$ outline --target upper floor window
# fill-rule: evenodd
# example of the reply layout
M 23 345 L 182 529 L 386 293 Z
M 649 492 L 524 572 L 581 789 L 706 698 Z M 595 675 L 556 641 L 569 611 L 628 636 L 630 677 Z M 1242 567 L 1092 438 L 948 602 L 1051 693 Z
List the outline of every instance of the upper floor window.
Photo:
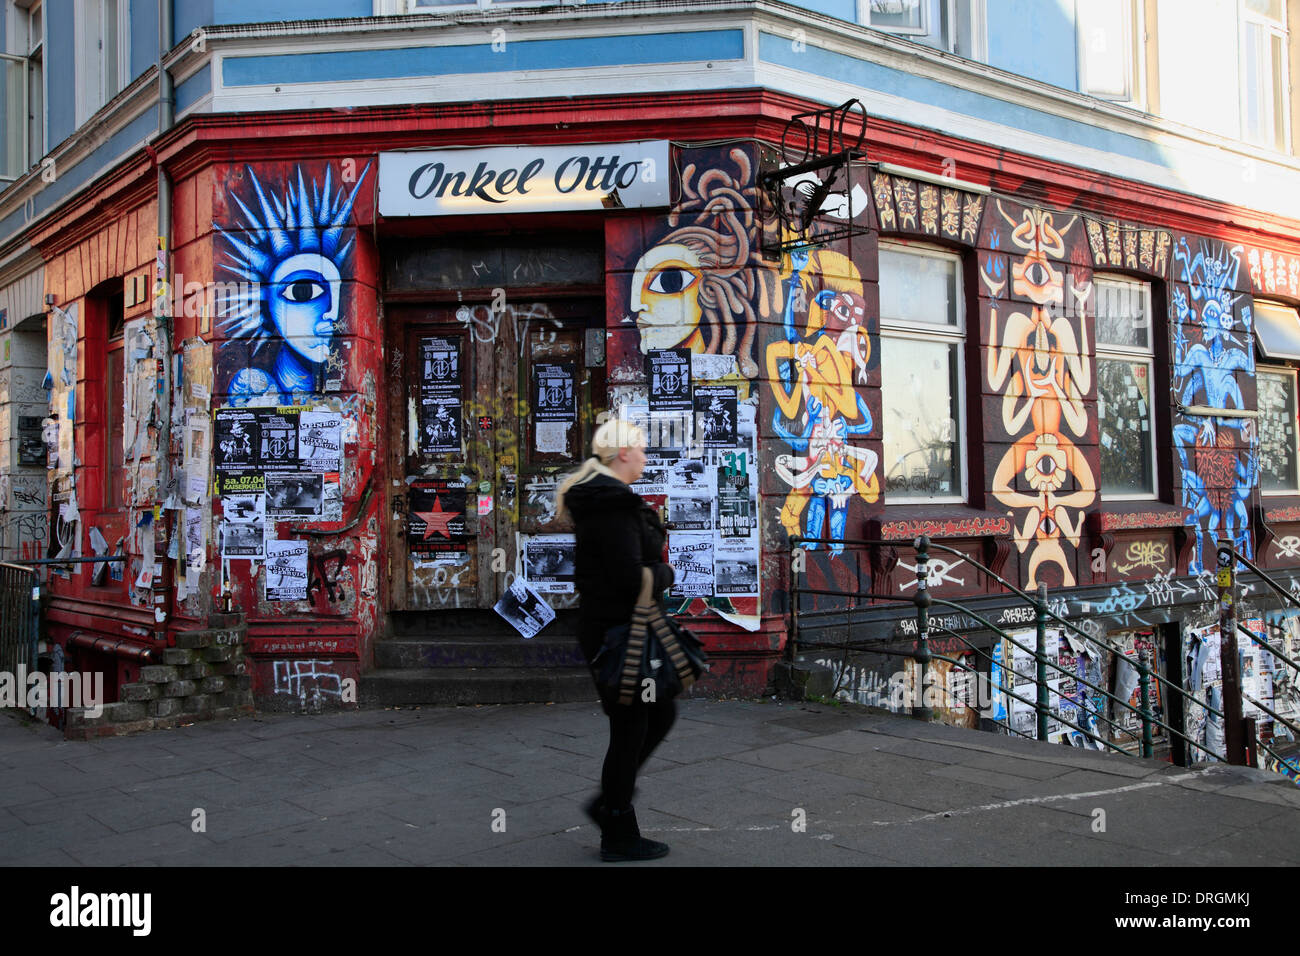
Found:
M 5 46 L 0 51 L 0 181 L 16 179 L 37 163 L 44 153 L 43 92 L 43 21 L 42 4 L 38 1 L 22 7 L 15 3 L 5 5 Z
M 1241 87 L 1242 137 L 1247 141 L 1281 151 L 1287 148 L 1288 71 L 1286 10 L 1284 0 L 1240 0 L 1242 5 L 1241 26 Z
M 129 64 L 130 0 L 87 0 L 77 6 L 78 14 L 74 20 L 74 41 L 78 56 L 76 67 L 76 123 L 81 125 L 125 87 L 129 80 Z
M 965 432 L 964 373 L 965 321 L 961 261 L 956 255 L 924 247 L 882 244 L 879 257 L 880 333 L 884 465 L 887 503 L 957 502 L 966 500 L 966 470 L 962 442 Z
M 917 42 L 971 59 L 986 60 L 985 0 L 859 0 L 859 22 L 878 30 L 899 34 Z
M 1144 99 L 1141 93 L 1143 73 L 1141 9 L 1142 4 L 1136 0 L 1076 0 L 1079 60 L 1079 90 L 1085 94 L 1121 103 L 1138 104 Z
M 1116 277 L 1094 278 L 1096 301 L 1096 365 L 1101 473 L 1100 488 L 1103 498 L 1135 499 L 1156 497 L 1155 449 L 1151 408 L 1154 354 L 1151 320 L 1151 293 L 1149 284 Z

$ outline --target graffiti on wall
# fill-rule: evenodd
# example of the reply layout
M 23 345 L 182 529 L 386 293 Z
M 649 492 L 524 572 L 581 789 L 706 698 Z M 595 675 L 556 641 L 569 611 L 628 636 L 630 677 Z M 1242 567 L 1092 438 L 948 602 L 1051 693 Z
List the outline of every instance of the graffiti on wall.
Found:
M 336 191 L 328 167 L 322 185 L 313 179 L 309 189 L 299 166 L 296 181 L 288 183 L 283 193 L 266 187 L 249 167 L 245 197 L 232 187 L 229 196 L 244 218 L 229 224 L 231 231 L 214 224 L 227 243 L 225 271 L 233 280 L 218 307 L 218 327 L 230 343 L 248 343 L 248 351 L 231 350 L 232 360 L 219 365 L 231 406 L 293 404 L 296 398 L 321 392 L 327 366 L 340 361 L 334 352 L 336 331 L 342 320 L 341 294 L 353 245 L 348 226 L 353 204 L 370 168 L 368 163 L 350 192 L 341 183 Z
M 996 466 L 992 483 L 993 496 L 1013 518 L 1017 549 L 1029 558 L 1024 574 L 1029 589 L 1037 586 L 1044 565 L 1058 569 L 1062 586 L 1074 586 L 1073 553 L 1079 546 L 1085 511 L 1097 497 L 1093 471 L 1076 442 L 1087 434 L 1088 420 L 1083 401 L 1091 386 L 1092 368 L 1081 318 L 1082 308 L 1091 291 L 1091 282 L 1078 284 L 1066 273 L 1066 239 L 1078 220 L 1074 216 L 1059 228 L 1052 213 L 1036 207 L 1025 207 L 1015 216 L 998 200 L 997 212 L 1011 228 L 1009 258 L 996 252 L 983 257 L 980 277 L 991 299 L 986 371 L 988 391 L 1001 396 L 1001 428 L 1012 444 Z M 999 232 L 992 231 L 987 245 L 996 250 L 1000 243 Z
M 1235 292 L 1243 248 L 1201 242 L 1194 256 L 1185 238 L 1180 238 L 1173 252 L 1180 284 L 1171 293 L 1175 321 L 1173 344 L 1173 393 L 1179 405 L 1222 409 L 1246 407 L 1237 372 L 1253 379 L 1254 368 L 1251 308 L 1246 296 Z M 1207 540 L 1212 553 L 1216 537 L 1229 537 L 1247 558 L 1252 556 L 1248 512 L 1249 499 L 1258 477 L 1257 439 L 1252 419 L 1188 414 L 1178 410 L 1172 433 L 1182 472 L 1182 505 L 1190 511 L 1185 522 L 1195 530 L 1196 544 L 1188 566 L 1193 573 L 1203 570 Z
M 782 336 L 766 347 L 766 371 L 775 399 L 772 428 L 794 453 L 776 456 L 775 473 L 791 488 L 781 508 L 780 522 L 789 534 L 842 541 L 845 537 L 849 502 L 856 495 L 869 505 L 879 500 L 878 454 L 851 441 L 871 436 L 876 426 L 861 390 L 869 384 L 869 370 L 878 359 L 878 349 L 873 347 L 874 317 L 869 316 L 860 272 L 849 258 L 831 250 L 791 249 L 783 285 L 785 300 Z M 833 553 L 842 553 L 843 544 L 830 546 Z
M 666 219 L 670 229 L 643 253 L 635 265 L 628 293 L 627 323 L 636 322 L 642 352 L 683 347 L 697 353 L 736 355 L 741 374 L 750 379 L 759 374 L 755 354 L 758 323 L 772 311 L 771 272 L 757 267 L 758 244 L 756 216 L 757 196 L 753 161 L 745 149 L 732 148 L 726 162 L 712 167 L 689 162 L 680 173 L 680 198 Z

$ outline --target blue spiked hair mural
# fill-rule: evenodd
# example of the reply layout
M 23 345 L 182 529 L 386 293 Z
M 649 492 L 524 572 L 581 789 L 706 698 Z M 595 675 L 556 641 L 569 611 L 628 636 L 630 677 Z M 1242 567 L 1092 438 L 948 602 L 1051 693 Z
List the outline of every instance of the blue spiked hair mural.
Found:
M 232 191 L 229 195 L 244 219 L 230 224 L 231 232 L 214 223 L 227 244 L 225 259 L 218 265 L 239 281 L 218 305 L 217 328 L 230 342 L 243 341 L 250 345 L 246 360 L 241 356 L 226 385 L 231 406 L 291 404 L 297 396 L 320 392 L 324 366 L 331 355 L 340 318 L 342 285 L 354 244 L 351 238 L 344 241 L 355 200 L 369 170 L 368 163 L 350 192 L 341 184 L 335 189 L 328 167 L 322 185 L 312 178 L 309 188 L 300 166 L 282 194 L 266 188 L 249 166 L 248 175 L 252 193 L 247 202 Z
M 1173 259 L 1181 265 L 1181 284 L 1170 289 L 1175 317 L 1173 385 L 1175 398 L 1182 407 L 1198 405 L 1216 409 L 1245 409 L 1247 405 L 1236 372 L 1254 377 L 1252 317 L 1248 296 L 1236 292 L 1242 247 L 1228 248 L 1202 241 L 1194 257 L 1185 238 L 1178 241 Z M 1196 546 L 1188 566 L 1192 573 L 1204 570 L 1206 556 L 1213 556 L 1215 539 L 1229 537 L 1244 555 L 1251 556 L 1249 500 L 1258 478 L 1258 451 L 1253 419 L 1227 416 L 1178 414 L 1172 434 L 1182 469 L 1182 503 L 1189 511 L 1185 522 L 1195 528 Z M 1189 342 L 1188 331 L 1200 338 Z

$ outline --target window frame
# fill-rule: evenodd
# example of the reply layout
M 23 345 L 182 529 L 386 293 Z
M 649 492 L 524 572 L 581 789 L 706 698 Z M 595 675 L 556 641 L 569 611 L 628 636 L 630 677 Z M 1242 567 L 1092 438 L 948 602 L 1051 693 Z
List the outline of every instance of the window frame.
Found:
M 1093 280 L 1095 302 L 1099 302 L 1098 283 L 1141 288 L 1145 294 L 1146 324 L 1148 341 L 1146 347 L 1104 344 L 1096 334 L 1100 327 L 1099 308 L 1094 307 L 1093 323 L 1094 331 L 1094 378 L 1098 379 L 1098 402 L 1101 402 L 1098 364 L 1104 360 L 1121 361 L 1135 364 L 1144 360 L 1147 368 L 1148 389 L 1146 414 L 1151 481 L 1151 491 L 1146 493 L 1109 493 L 1104 490 L 1104 475 L 1101 457 L 1100 436 L 1103 417 L 1098 411 L 1098 458 L 1097 493 L 1100 502 L 1160 501 L 1160 476 L 1156 434 L 1155 401 L 1157 391 L 1155 385 L 1156 343 L 1154 305 L 1154 291 L 1150 282 L 1120 274 L 1094 273 Z
M 1082 27 L 1082 8 L 1086 0 L 1075 0 L 1075 20 L 1078 90 L 1084 95 L 1108 102 L 1143 110 L 1146 102 L 1146 72 L 1144 35 L 1145 31 L 1145 17 L 1144 4 L 1139 0 L 1119 0 L 1128 6 L 1125 21 L 1125 32 L 1122 45 L 1126 52 L 1127 79 L 1125 93 L 1120 96 L 1094 92 L 1088 88 L 1087 67 L 1088 40 Z
M 1281 489 L 1264 489 L 1262 469 L 1258 488 L 1261 496 L 1282 497 L 1300 495 L 1300 420 L 1293 424 L 1293 437 L 1291 445 L 1293 465 L 1297 480 L 1293 486 Z M 1300 414 L 1300 382 L 1296 367 L 1287 365 L 1261 364 L 1257 362 L 1255 370 L 1257 382 L 1260 374 L 1272 374 L 1289 378 L 1291 383 L 1291 398 L 1293 407 Z
M 979 62 L 987 61 L 987 23 L 986 0 L 921 0 L 922 24 L 920 28 L 879 25 L 871 23 L 870 0 L 857 0 L 857 23 L 870 29 L 911 40 L 933 48 Z M 961 50 L 963 43 L 969 46 L 970 50 Z
M 74 18 L 74 48 L 77 54 L 77 65 L 74 69 L 75 107 L 75 121 L 78 128 L 82 126 L 129 84 L 130 62 L 130 0 L 112 0 L 116 7 L 116 20 L 114 27 L 116 66 L 110 75 L 102 40 L 106 9 L 110 0 L 87 0 L 82 9 L 86 15 Z
M 878 320 L 881 355 L 881 435 L 883 460 L 887 411 L 884 380 L 884 345 L 886 338 L 941 343 L 956 347 L 956 375 L 949 401 L 957 405 L 957 414 L 953 416 L 956 428 L 953 445 L 958 461 L 959 488 L 956 494 L 892 496 L 888 493 L 888 462 L 882 461 L 882 501 L 887 506 L 967 505 L 969 501 L 969 469 L 968 424 L 969 416 L 967 388 L 968 306 L 966 299 L 966 261 L 960 252 L 940 246 L 917 243 L 905 239 L 881 237 L 878 248 L 878 275 L 884 275 L 880 265 L 881 253 L 892 252 L 952 262 L 956 267 L 956 324 L 951 326 L 915 322 L 909 323 L 886 319 L 882 313 Z
M 14 182 L 33 168 L 44 153 L 45 129 L 43 78 L 44 12 L 41 0 L 36 0 L 28 6 L 20 6 L 16 3 L 7 4 L 3 15 L 7 16 L 4 48 L 0 50 L 0 60 L 18 65 L 22 72 L 21 123 L 18 152 L 21 167 L 9 175 L 0 166 L 0 183 Z M 38 84 L 38 98 L 33 102 L 33 73 Z M 38 29 L 33 32 L 33 20 L 37 21 Z M 38 111 L 33 114 L 34 104 Z
M 1247 9 L 1247 0 L 1238 0 L 1238 33 L 1237 52 L 1238 56 L 1239 106 L 1241 121 L 1239 132 L 1242 141 L 1267 150 L 1290 154 L 1292 147 L 1292 133 L 1290 121 L 1290 68 L 1289 33 L 1284 2 L 1282 20 L 1275 20 Z M 1280 105 L 1273 103 L 1274 91 L 1273 85 L 1267 83 L 1261 93 L 1268 110 L 1261 103 L 1261 113 L 1271 116 L 1270 124 L 1280 120 L 1282 127 L 1280 141 L 1275 126 L 1271 140 L 1256 139 L 1248 135 L 1247 120 L 1247 29 L 1247 24 L 1260 27 L 1268 41 L 1275 39 L 1280 40 L 1281 60 L 1278 66 L 1281 73 L 1280 85 L 1282 100 Z

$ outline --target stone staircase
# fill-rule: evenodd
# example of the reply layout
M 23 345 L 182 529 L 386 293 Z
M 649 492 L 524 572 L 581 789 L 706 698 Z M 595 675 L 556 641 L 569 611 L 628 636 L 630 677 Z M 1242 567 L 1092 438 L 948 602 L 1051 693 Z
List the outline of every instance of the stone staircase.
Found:
M 595 688 L 576 641 L 576 616 L 574 611 L 558 611 L 556 620 L 533 639 L 525 639 L 491 610 L 394 613 L 392 635 L 375 644 L 375 669 L 361 675 L 358 695 L 361 706 L 489 704 L 596 701 Z

